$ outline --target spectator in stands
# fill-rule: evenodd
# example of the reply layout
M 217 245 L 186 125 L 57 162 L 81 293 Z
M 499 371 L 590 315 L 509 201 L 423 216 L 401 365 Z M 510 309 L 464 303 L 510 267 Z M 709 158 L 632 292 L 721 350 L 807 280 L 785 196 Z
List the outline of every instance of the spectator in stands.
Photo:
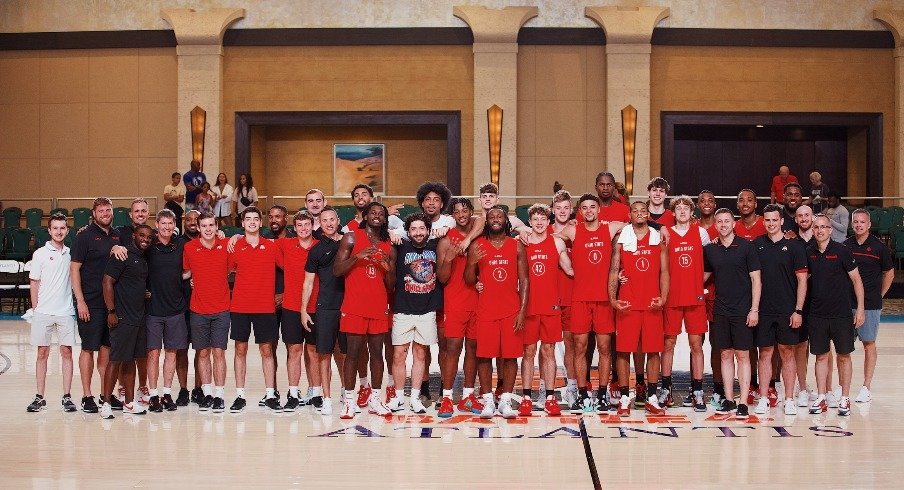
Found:
M 822 181 L 822 177 L 820 173 L 816 171 L 809 173 L 809 179 L 811 183 L 811 189 L 808 203 L 816 214 L 822 212 L 826 209 L 825 202 L 824 202 L 830 190 L 828 186 Z
M 791 182 L 798 182 L 798 178 L 792 175 L 791 176 L 789 167 L 782 165 L 779 169 L 779 174 L 773 177 L 771 188 L 771 203 L 784 204 L 784 189 L 787 184 Z
M 201 185 L 195 199 L 195 208 L 202 213 L 213 213 L 214 207 L 214 203 L 216 202 L 216 198 L 211 191 L 210 183 L 204 181 Z
M 193 209 L 197 194 L 200 190 L 202 184 L 206 182 L 206 175 L 200 170 L 201 166 L 200 162 L 196 160 L 192 160 L 190 164 L 191 170 L 183 175 L 183 180 L 187 192 L 186 193 L 185 205 L 186 209 Z
M 228 179 L 225 173 L 219 173 L 212 191 L 216 199 L 214 207 L 214 214 L 217 220 L 218 226 L 223 227 L 229 225 L 229 219 L 232 213 L 232 195 L 234 190 L 232 186 L 228 183 Z
M 181 179 L 181 174 L 175 171 L 171 176 L 172 182 L 164 187 L 164 195 L 165 207 L 173 212 L 176 217 L 176 226 L 181 229 L 181 222 L 184 209 L 183 205 L 185 202 L 186 192 L 186 188 Z
M 250 174 L 242 174 L 239 178 L 239 183 L 233 194 L 233 201 L 236 202 L 237 227 L 241 225 L 239 217 L 246 207 L 252 206 L 256 207 L 258 202 L 258 195 L 257 191 L 254 187 L 252 178 Z
M 840 203 L 840 197 L 837 192 L 830 191 L 825 194 L 826 206 L 823 212 L 829 219 L 832 227 L 832 240 L 840 243 L 844 243 L 847 237 L 847 233 L 850 222 L 850 212 Z

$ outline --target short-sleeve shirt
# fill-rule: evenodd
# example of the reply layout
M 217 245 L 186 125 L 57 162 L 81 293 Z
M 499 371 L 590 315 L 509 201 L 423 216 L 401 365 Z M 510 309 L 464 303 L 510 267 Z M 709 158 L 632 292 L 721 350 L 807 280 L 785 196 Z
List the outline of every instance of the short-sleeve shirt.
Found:
M 103 299 L 102 280 L 111 249 L 115 245 L 120 245 L 120 235 L 114 228 L 108 233 L 102 230 L 96 223 L 92 223 L 83 231 L 76 235 L 73 243 L 71 261 L 81 263 L 80 272 L 81 285 L 83 296 L 88 307 L 94 309 L 107 309 Z
M 718 240 L 704 247 L 704 270 L 713 274 L 716 293 L 714 307 L 714 315 L 729 316 L 733 317 L 746 316 L 752 307 L 752 284 L 750 276 L 751 272 L 760 270 L 760 262 L 752 242 L 736 236 L 727 247 Z
M 71 287 L 70 274 L 71 255 L 69 247 L 63 246 L 61 250 L 54 247 L 52 241 L 48 241 L 44 246 L 35 251 L 32 258 L 32 267 L 28 277 L 32 280 L 40 281 L 38 292 L 38 303 L 35 311 L 42 314 L 58 316 L 70 316 L 75 314 Z
M 279 238 L 276 242 L 283 256 L 284 288 L 282 307 L 289 310 L 300 312 L 301 308 L 302 292 L 305 274 L 305 266 L 310 252 L 318 242 L 313 239 L 308 249 L 301 246 L 297 237 L 293 238 Z M 318 284 L 315 280 L 309 302 L 306 306 L 306 311 L 313 314 L 316 310 L 316 304 L 318 292 Z
M 318 274 L 315 282 L 319 288 L 316 295 L 312 293 L 311 300 L 316 302 L 316 309 L 333 310 L 339 310 L 342 304 L 344 296 L 344 276 L 336 277 L 333 273 L 332 269 L 341 241 L 326 238 L 318 241 L 310 251 L 304 267 L 306 272 Z
M 797 176 L 792 175 L 788 175 L 787 180 L 782 182 L 781 176 L 777 175 L 773 177 L 771 188 L 771 192 L 775 195 L 776 201 L 779 205 L 784 203 L 784 186 L 792 182 L 798 182 Z
M 190 310 L 195 313 L 202 314 L 213 314 L 228 311 L 230 307 L 230 294 L 228 280 L 228 253 L 226 249 L 226 239 L 216 240 L 212 248 L 205 247 L 199 238 L 192 240 L 185 244 L 183 254 L 183 270 L 191 270 L 194 287 L 190 295 Z
M 134 325 L 144 326 L 146 317 L 146 305 L 145 294 L 147 286 L 148 264 L 142 253 L 133 247 L 135 245 L 126 245 L 127 255 L 126 260 L 119 260 L 114 257 L 109 258 L 105 268 L 104 274 L 110 277 L 115 281 L 114 288 L 114 303 L 117 315 L 121 321 Z
M 783 221 L 781 225 L 782 232 L 793 231 L 796 235 L 799 231 L 799 227 L 795 220 L 796 216 L 796 209 L 789 213 L 789 209 L 786 204 L 783 208 L 782 215 Z
M 438 271 L 437 240 L 428 240 L 423 248 L 419 248 L 409 241 L 404 241 L 396 247 L 396 261 L 395 268 L 396 278 L 393 308 L 394 312 L 406 314 L 419 315 L 443 309 L 443 286 L 437 276 Z
M 235 269 L 236 274 L 230 311 L 237 313 L 275 313 L 276 309 L 275 298 L 275 283 L 276 267 L 282 265 L 282 258 L 277 245 L 272 241 L 259 236 L 257 245 L 253 246 L 247 242 L 245 238 L 239 239 L 234 245 L 233 252 L 229 256 L 229 270 Z
M 190 184 L 199 189 L 202 184 L 206 181 L 206 175 L 202 172 L 190 171 L 183 173 L 183 182 L 186 186 Z M 194 203 L 199 190 L 194 191 L 187 191 L 185 195 L 186 202 L 190 203 Z
M 154 316 L 168 317 L 184 313 L 187 307 L 186 300 L 182 288 L 182 273 L 184 241 L 181 237 L 173 236 L 169 243 L 165 245 L 155 239 L 146 252 L 149 269 L 148 289 L 152 293 L 148 303 L 148 314 Z
M 850 299 L 850 291 L 852 284 L 848 273 L 858 268 L 850 250 L 842 244 L 830 240 L 824 252 L 819 251 L 818 244 L 815 240 L 807 247 L 808 265 L 810 276 L 808 284 L 809 308 L 809 315 L 825 318 L 843 318 L 851 316 L 852 303 Z
M 798 283 L 796 274 L 800 272 L 807 272 L 808 263 L 805 250 L 799 240 L 790 240 L 783 238 L 774 242 L 766 235 L 753 240 L 761 265 L 761 271 L 762 289 L 759 310 L 760 315 L 789 315 L 794 312 L 796 304 L 797 287 Z
M 848 238 L 844 243 L 850 250 L 859 270 L 864 289 L 864 308 L 868 310 L 877 310 L 882 308 L 882 281 L 883 273 L 894 268 L 894 263 L 889 249 L 877 238 L 870 233 L 862 245 L 857 242 L 856 236 Z M 851 295 L 852 305 L 856 305 L 852 290 Z

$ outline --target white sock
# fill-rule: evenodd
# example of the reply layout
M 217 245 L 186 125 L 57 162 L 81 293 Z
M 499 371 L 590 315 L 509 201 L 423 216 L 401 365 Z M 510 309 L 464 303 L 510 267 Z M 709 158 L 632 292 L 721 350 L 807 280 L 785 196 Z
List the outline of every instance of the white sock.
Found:
M 576 383 L 576 379 L 567 379 L 567 388 L 575 388 L 577 387 Z
M 387 376 L 387 386 L 395 386 L 394 378 L 391 374 Z
M 266 388 L 266 398 L 275 398 L 275 388 Z
M 171 395 L 172 393 L 172 389 L 173 388 L 164 386 L 162 390 L 162 394 L 165 395 Z
M 295 398 L 299 398 L 298 387 L 296 386 L 289 386 L 289 395 Z
M 149 389 L 149 396 L 153 397 L 154 396 L 158 396 L 158 391 L 155 387 L 155 389 Z
M 311 392 L 312 396 L 322 396 L 323 392 L 321 386 L 316 386 L 314 387 L 313 387 Z
M 344 393 L 344 401 L 349 403 L 356 398 L 356 395 L 354 390 L 345 390 Z
M 369 376 L 367 376 L 359 378 L 359 385 L 362 386 L 370 386 Z
M 501 402 L 509 402 L 511 399 L 511 393 L 503 393 L 500 398 Z
M 245 388 L 243 387 L 241 388 L 236 388 L 237 397 L 245 399 Z
M 211 389 L 212 385 L 210 384 L 202 384 L 201 388 L 204 395 L 207 396 L 211 395 L 212 393 Z
M 462 398 L 466 398 L 473 394 L 474 390 L 473 386 L 472 388 L 463 388 L 463 393 Z
M 450 390 L 443 390 L 443 397 L 447 397 L 451 399 L 453 394 L 453 390 L 449 389 Z
M 420 389 L 411 388 L 411 394 L 410 396 L 412 400 L 414 400 L 419 399 L 420 393 Z
M 225 386 L 217 386 L 215 389 L 213 397 L 224 399 Z
M 371 396 L 376 400 L 381 400 L 382 398 L 381 399 L 380 389 L 373 389 L 372 392 Z

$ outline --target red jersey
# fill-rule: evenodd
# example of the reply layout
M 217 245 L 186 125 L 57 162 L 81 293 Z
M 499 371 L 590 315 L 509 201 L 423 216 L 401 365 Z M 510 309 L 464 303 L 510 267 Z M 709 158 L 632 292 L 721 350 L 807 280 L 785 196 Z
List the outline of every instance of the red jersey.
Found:
M 257 246 L 251 246 L 244 237 L 236 242 L 233 251 L 229 256 L 229 270 L 235 269 L 236 273 L 230 311 L 238 313 L 275 313 L 275 292 L 276 266 L 282 267 L 282 257 L 277 245 L 274 241 L 260 237 Z
M 743 219 L 737 220 L 734 227 L 734 233 L 738 236 L 747 240 L 751 241 L 760 236 L 767 234 L 764 224 L 763 216 L 756 216 L 756 222 L 749 228 L 744 224 Z
M 700 305 L 704 303 L 703 262 L 703 241 L 700 234 L 702 228 L 692 224 L 683 237 L 673 228 L 669 230 L 670 236 L 669 245 L 669 274 L 670 286 L 666 306 L 671 307 L 678 307 Z
M 710 241 L 714 241 L 718 236 L 718 232 L 715 226 L 715 222 L 713 222 L 710 226 L 706 227 L 703 227 L 704 229 L 707 233 L 710 239 Z
M 567 275 L 564 270 L 558 267 L 559 305 L 563 307 L 570 307 L 572 302 L 573 286 L 573 277 Z M 572 260 L 572 251 L 571 240 L 561 237 L 565 243 L 567 256 Z M 555 232 L 551 224 L 547 231 L 550 235 Z
M 613 200 L 610 206 L 600 206 L 598 219 L 601 224 L 607 224 L 610 222 L 622 222 L 626 223 L 630 221 L 630 208 L 626 204 Z
M 282 307 L 297 312 L 301 311 L 301 304 L 303 284 L 305 276 L 305 266 L 310 249 L 318 242 L 314 238 L 309 248 L 303 248 L 299 243 L 299 238 L 294 238 L 281 238 L 276 241 L 282 255 L 284 278 L 284 287 Z M 311 296 L 306 309 L 308 313 L 315 313 L 316 305 L 319 286 L 319 282 L 315 279 Z
M 637 248 L 636 252 L 620 251 L 621 266 L 628 281 L 619 288 L 618 299 L 630 302 L 630 310 L 634 311 L 651 309 L 652 299 L 661 296 L 660 287 L 660 256 L 662 244 L 653 246 L 649 244 L 651 229 L 645 236 L 637 240 Z
M 612 252 L 612 238 L 609 233 L 609 225 L 600 223 L 596 231 L 588 231 L 584 223 L 577 223 L 575 227 L 575 237 L 572 249 L 573 253 L 574 285 L 572 297 L 573 301 L 593 301 L 608 302 L 607 284 Z
M 476 241 L 485 252 L 485 256 L 478 262 L 478 279 L 483 285 L 483 291 L 479 294 L 478 309 L 478 317 L 485 320 L 496 320 L 506 318 L 518 313 L 520 309 L 520 303 L 518 269 L 518 243 L 515 239 L 506 237 L 502 247 L 498 249 L 488 240 L 484 237 L 480 237 Z
M 529 277 L 528 315 L 550 315 L 560 313 L 559 306 L 558 270 L 559 254 L 553 236 L 547 235 L 546 239 L 539 243 L 530 244 L 525 247 L 530 272 Z
M 449 279 L 444 285 L 444 311 L 468 312 L 472 312 L 476 310 L 478 301 L 478 294 L 475 287 L 467 285 L 464 280 L 464 273 L 467 263 L 467 255 L 460 255 L 453 258 L 451 269 L 451 275 Z M 447 238 L 454 242 L 462 240 L 465 238 L 463 234 L 455 228 L 451 228 L 447 234 Z
M 657 219 L 653 219 L 652 213 L 650 215 L 650 219 L 661 225 L 665 226 L 670 227 L 675 225 L 675 218 L 673 213 L 670 209 L 665 209 L 664 213 Z
M 230 310 L 230 295 L 228 279 L 228 265 L 229 259 L 226 247 L 226 240 L 216 240 L 212 248 L 208 249 L 201 242 L 200 237 L 190 241 L 184 245 L 182 270 L 190 270 L 192 274 L 193 289 L 190 302 L 190 310 L 195 313 L 207 315 L 224 312 Z
M 386 271 L 379 265 L 370 259 L 358 260 L 345 277 L 345 294 L 341 308 L 341 312 L 367 318 L 384 319 L 388 318 L 388 296 L 385 285 L 385 279 Z M 355 241 L 350 256 L 353 256 L 372 245 L 365 229 L 354 229 Z M 391 243 L 388 240 L 377 242 L 377 249 L 388 256 L 391 249 Z

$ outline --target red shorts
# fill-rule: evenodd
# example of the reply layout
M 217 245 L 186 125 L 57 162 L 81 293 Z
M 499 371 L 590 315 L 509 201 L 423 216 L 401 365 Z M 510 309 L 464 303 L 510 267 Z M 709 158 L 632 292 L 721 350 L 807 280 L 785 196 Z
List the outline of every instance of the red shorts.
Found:
M 523 330 L 517 331 L 513 328 L 518 314 L 509 317 L 493 320 L 487 320 L 477 319 L 477 348 L 476 355 L 480 358 L 494 358 L 501 357 L 505 359 L 516 359 L 523 356 L 524 345 L 523 340 Z
M 560 306 L 561 314 L 562 332 L 571 332 L 571 326 L 572 310 L 571 306 Z
M 340 323 L 340 332 L 351 334 L 365 335 L 366 334 L 383 334 L 389 332 L 390 326 L 390 320 L 387 318 L 379 318 L 381 319 L 363 317 L 352 314 L 342 313 Z
M 610 303 L 598 301 L 589 302 L 581 301 L 573 301 L 571 310 L 570 331 L 575 334 L 585 334 L 591 331 L 600 334 L 610 334 L 615 332 L 614 311 Z
M 444 337 L 449 338 L 458 338 L 477 339 L 477 312 L 449 311 L 443 313 L 443 325 Z
M 664 351 L 664 339 L 663 314 L 662 310 L 636 310 L 632 311 L 620 312 L 617 315 L 616 342 L 616 351 L 622 353 L 631 352 L 658 353 Z
M 524 345 L 528 345 L 535 344 L 540 341 L 544 343 L 554 343 L 562 341 L 562 323 L 560 314 L 554 314 L 550 315 L 534 315 L 526 317 L 523 332 L 523 341 Z
M 688 334 L 701 335 L 707 332 L 707 309 L 705 304 L 679 307 L 669 307 L 665 308 L 665 334 L 669 336 L 678 336 L 682 331 L 682 319 L 684 322 L 684 328 Z

